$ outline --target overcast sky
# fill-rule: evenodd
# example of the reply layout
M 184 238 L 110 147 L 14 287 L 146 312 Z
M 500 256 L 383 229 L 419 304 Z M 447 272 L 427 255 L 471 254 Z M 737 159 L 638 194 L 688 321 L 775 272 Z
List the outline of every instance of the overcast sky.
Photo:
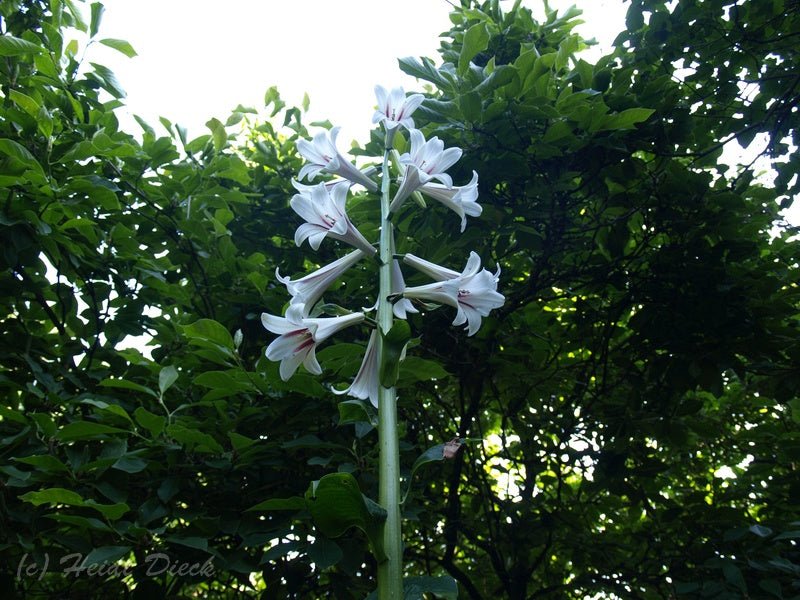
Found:
M 428 56 L 438 61 L 439 34 L 449 29 L 450 4 L 443 0 L 138 0 L 102 0 L 106 8 L 99 36 L 129 40 L 139 54 L 132 59 L 96 43 L 90 48 L 86 59 L 111 67 L 128 93 L 122 126 L 133 133 L 140 130 L 129 114 L 137 114 L 157 128 L 159 115 L 188 128 L 190 139 L 208 132 L 204 124 L 213 116 L 223 121 L 239 103 L 261 110 L 266 89 L 276 85 L 288 106 L 299 106 L 307 92 L 311 102 L 306 122 L 326 119 L 344 128 L 338 139 L 343 150 L 351 139 L 367 141 L 375 101 L 373 89 L 378 82 L 386 87 L 402 85 L 409 91 L 421 89 L 419 84 L 399 70 L 396 59 L 407 56 Z M 590 61 L 611 50 L 612 40 L 624 29 L 626 5 L 620 0 L 550 0 L 550 6 L 562 11 L 573 4 L 584 11 L 584 23 L 576 30 L 586 38 L 595 38 L 599 44 L 584 55 Z M 727 146 L 722 160 L 750 162 L 732 143 Z M 523 0 L 539 20 L 543 18 L 543 0 Z M 793 211 L 792 220 L 800 223 L 800 205 Z M 502 0 L 500 5 L 508 9 L 514 1 Z M 752 144 L 751 151 L 764 144 L 763 139 Z M 771 177 L 762 162 L 767 181 Z
M 139 55 L 131 59 L 98 45 L 90 49 L 89 60 L 110 66 L 126 90 L 128 110 L 155 124 L 159 115 L 188 127 L 191 137 L 207 133 L 204 123 L 213 116 L 223 121 L 238 103 L 261 109 L 265 91 L 275 84 L 289 105 L 300 105 L 305 92 L 311 99 L 310 120 L 328 120 L 344 128 L 340 137 L 344 147 L 349 139 L 367 140 L 374 103 L 374 84 L 420 89 L 417 83 L 399 70 L 396 59 L 406 56 L 428 56 L 436 60 L 440 34 L 449 29 L 450 4 L 444 0 L 301 0 L 279 1 L 257 0 L 102 0 L 106 8 L 99 36 L 125 39 L 133 45 Z M 581 34 L 604 41 L 605 49 L 624 26 L 624 6 L 620 0 L 551 0 L 551 5 L 562 9 L 574 3 L 587 10 Z M 527 0 L 523 3 L 534 9 L 534 14 L 543 16 L 541 0 Z M 508 9 L 514 3 L 505 1 L 500 4 Z

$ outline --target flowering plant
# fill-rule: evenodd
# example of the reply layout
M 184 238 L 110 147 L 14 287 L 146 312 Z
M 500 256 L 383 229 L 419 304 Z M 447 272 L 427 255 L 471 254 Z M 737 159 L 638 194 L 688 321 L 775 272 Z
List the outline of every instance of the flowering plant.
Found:
M 410 254 L 395 255 L 393 215 L 405 209 L 407 199 L 422 192 L 459 215 L 462 233 L 469 217 L 481 216 L 482 209 L 478 201 L 478 174 L 474 171 L 470 182 L 456 187 L 447 171 L 463 156 L 460 148 L 445 148 L 444 142 L 435 136 L 428 139 L 415 126 L 412 115 L 425 98 L 419 94 L 407 96 L 400 87 L 390 91 L 376 85 L 377 108 L 372 121 L 385 127 L 385 145 L 379 185 L 372 178 L 376 168 L 359 169 L 336 149 L 337 128 L 319 133 L 311 140 L 301 140 L 296 147 L 306 162 L 299 172 L 299 179 L 314 179 L 326 173 L 340 178 L 309 185 L 292 182 L 298 193 L 290 200 L 291 207 L 303 220 L 294 234 L 297 246 L 306 241 L 316 251 L 326 237 L 355 248 L 342 257 L 298 279 L 275 275 L 292 296 L 284 317 L 263 313 L 261 321 L 267 330 L 279 336 L 267 346 L 266 358 L 280 362 L 280 377 L 287 381 L 302 364 L 308 372 L 319 376 L 323 370 L 316 357 L 316 347 L 347 326 L 364 325 L 372 328 L 361 365 L 352 383 L 345 389 L 332 391 L 368 401 L 377 409 L 380 452 L 380 504 L 386 512 L 383 534 L 379 572 L 379 598 L 398 597 L 402 588 L 398 436 L 395 384 L 411 331 L 406 321 L 409 314 L 418 313 L 415 302 L 436 303 L 457 309 L 453 325 L 465 325 L 468 337 L 476 334 L 490 311 L 503 305 L 505 297 L 497 291 L 500 269 L 493 273 L 481 267 L 480 255 L 472 251 L 461 273 Z M 374 257 L 379 266 L 377 301 L 373 307 L 327 317 L 309 316 L 329 286 L 365 257 Z M 347 197 L 353 185 L 361 185 L 369 193 L 378 192 L 381 212 L 380 239 L 370 242 L 347 215 Z M 429 284 L 406 287 L 401 264 L 418 271 L 434 280 Z M 408 130 L 410 151 L 398 156 L 392 145 L 400 129 Z M 390 159 L 394 153 L 397 171 L 394 182 L 390 175 Z

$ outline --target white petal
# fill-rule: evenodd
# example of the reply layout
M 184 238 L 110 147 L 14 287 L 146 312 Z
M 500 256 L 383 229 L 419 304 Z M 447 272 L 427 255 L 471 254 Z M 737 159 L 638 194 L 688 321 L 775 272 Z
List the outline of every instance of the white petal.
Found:
M 414 94 L 406 98 L 403 111 L 404 117 L 410 116 L 421 104 L 425 98 L 422 94 Z
M 316 344 L 310 347 L 303 361 L 303 364 L 308 371 L 312 374 L 317 375 L 322 375 L 322 369 L 316 357 L 315 352 Z
M 290 321 L 286 318 L 276 316 L 265 313 L 261 313 L 261 320 L 264 327 L 269 331 L 276 334 L 283 334 L 298 329 L 298 325 Z
M 403 295 L 407 298 L 413 298 L 445 304 L 458 308 L 458 280 L 450 280 L 448 281 L 436 282 L 426 285 L 407 288 Z
M 305 302 L 300 300 L 296 301 L 294 297 L 286 311 L 286 318 L 299 321 L 308 316 L 308 311 L 312 305 Z
M 305 357 L 305 352 L 300 352 L 283 359 L 280 364 L 279 371 L 282 381 L 288 381 L 296 371 L 298 367 Z
M 443 281 L 459 277 L 460 273 L 431 262 L 420 258 L 410 253 L 404 255 L 403 262 L 425 274 L 437 281 Z
M 271 342 L 266 351 L 267 358 L 271 360 L 282 360 L 301 351 L 303 347 L 310 339 L 307 329 L 303 329 L 298 331 L 286 333 L 281 335 Z
M 406 166 L 404 178 L 390 205 L 390 212 L 396 213 L 404 201 L 423 184 L 421 177 L 423 175 L 415 165 L 410 164 Z
M 473 276 L 478 273 L 481 267 L 481 260 L 479 255 L 475 252 L 471 250 L 469 258 L 465 267 L 460 276 L 465 277 Z
M 314 340 L 319 343 L 326 339 L 343 328 L 359 323 L 364 320 L 364 313 L 358 312 L 342 316 L 326 318 L 308 318 L 303 320 L 303 323 L 309 327 L 313 334 Z
M 444 150 L 436 163 L 437 169 L 440 172 L 444 172 L 461 158 L 462 154 L 462 150 L 458 148 L 449 148 Z

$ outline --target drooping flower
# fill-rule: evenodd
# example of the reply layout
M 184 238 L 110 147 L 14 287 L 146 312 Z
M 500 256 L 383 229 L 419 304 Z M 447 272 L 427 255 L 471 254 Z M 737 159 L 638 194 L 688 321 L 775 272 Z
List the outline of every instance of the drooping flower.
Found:
M 364 321 L 364 314 L 360 312 L 342 316 L 325 318 L 300 318 L 295 314 L 287 312 L 286 318 L 263 313 L 261 317 L 262 323 L 267 330 L 280 335 L 267 347 L 266 355 L 269 360 L 280 361 L 280 375 L 283 381 L 287 381 L 302 363 L 310 373 L 318 375 L 323 372 L 315 356 L 316 346 L 341 329 Z
M 340 185 L 334 187 L 329 193 L 324 184 L 320 183 L 312 188 L 310 193 L 301 192 L 292 197 L 290 204 L 292 209 L 307 222 L 299 226 L 295 233 L 295 242 L 299 246 L 307 239 L 314 250 L 318 249 L 323 239 L 328 236 L 349 244 L 363 251 L 369 255 L 376 254 L 376 250 L 357 229 L 347 216 L 345 207 L 348 190 L 346 186 Z
M 370 336 L 362 363 L 357 374 L 351 385 L 344 390 L 331 389 L 334 393 L 339 395 L 346 394 L 363 400 L 368 398 L 375 407 L 378 407 L 378 397 L 379 387 L 377 330 L 373 330 Z
M 482 212 L 482 206 L 477 203 L 478 193 L 477 185 L 478 183 L 478 176 L 477 172 L 473 171 L 473 176 L 471 180 L 467 185 L 450 187 L 436 183 L 428 183 L 420 186 L 419 191 L 438 201 L 458 214 L 461 218 L 461 233 L 465 230 L 467 220 L 465 215 L 474 216 L 479 216 Z
M 411 253 L 408 253 L 403 256 L 403 262 L 428 276 L 436 281 L 443 281 L 458 278 L 461 274 L 458 272 L 429 261 L 423 259 Z M 470 256 L 470 260 L 475 253 L 473 251 Z
M 403 180 L 390 205 L 390 211 L 395 214 L 406 198 L 419 188 L 433 180 L 437 180 L 448 188 L 452 188 L 452 179 L 445 171 L 461 158 L 462 150 L 458 148 L 452 148 L 444 149 L 444 143 L 435 136 L 426 142 L 422 133 L 415 129 L 410 131 L 411 151 L 400 156 L 400 162 L 406 165 Z
M 322 183 L 330 193 L 335 187 L 342 186 L 349 189 L 353 184 L 353 182 L 347 179 L 339 178 Z M 291 182 L 293 187 L 300 193 L 308 193 L 310 194 L 315 185 L 309 185 L 303 184 L 298 181 L 293 179 Z M 361 172 L 364 176 L 368 177 L 377 172 L 377 168 L 374 166 L 369 166 L 361 170 Z
M 415 298 L 450 305 L 458 310 L 452 325 L 466 324 L 469 337 L 477 332 L 480 326 L 482 317 L 486 317 L 492 309 L 502 306 L 505 300 L 504 296 L 496 291 L 500 273 L 499 264 L 496 274 L 481 268 L 480 257 L 472 251 L 465 267 L 461 274 L 409 254 L 405 255 L 404 262 L 431 276 L 436 282 L 426 285 L 407 288 L 403 294 L 403 298 Z
M 276 267 L 276 278 L 285 285 L 292 297 L 290 306 L 287 310 L 288 315 L 290 310 L 294 314 L 300 311 L 300 317 L 306 317 L 308 312 L 333 282 L 337 279 L 348 269 L 366 255 L 363 251 L 358 249 L 329 264 L 299 279 L 293 281 L 288 277 L 282 277 Z
M 401 269 L 397 260 L 393 260 L 391 278 L 391 294 L 402 294 L 406 288 Z M 407 313 L 418 313 L 419 311 L 415 308 L 410 300 L 402 298 L 393 304 L 393 312 L 395 317 L 403 320 L 407 320 Z
M 300 140 L 297 143 L 298 152 L 309 162 L 301 168 L 299 175 L 300 179 L 306 178 L 311 179 L 322 171 L 327 173 L 336 174 L 348 180 L 362 185 L 371 191 L 377 191 L 377 184 L 363 173 L 338 152 L 335 143 L 340 127 L 335 127 L 329 131 L 322 131 L 315 135 L 312 141 Z
M 414 129 L 414 122 L 411 115 L 424 100 L 424 96 L 420 94 L 414 94 L 407 97 L 402 87 L 395 87 L 389 93 L 383 86 L 375 85 L 375 91 L 377 102 L 377 108 L 372 119 L 372 123 L 383 123 L 388 132 L 402 126 L 409 130 Z

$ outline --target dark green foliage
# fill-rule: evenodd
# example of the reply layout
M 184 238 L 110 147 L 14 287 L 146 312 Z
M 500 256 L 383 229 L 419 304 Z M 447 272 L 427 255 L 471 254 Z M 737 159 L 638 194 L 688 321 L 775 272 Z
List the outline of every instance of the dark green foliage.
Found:
M 412 317 L 410 354 L 399 370 L 402 463 L 411 486 L 404 508 L 408 592 L 453 598 L 452 576 L 464 598 L 698 597 L 797 597 L 800 433 L 797 253 L 791 230 L 775 230 L 779 209 L 797 190 L 797 93 L 797 3 L 680 0 L 670 3 L 635 0 L 616 52 L 593 65 L 574 56 L 585 44 L 573 31 L 577 13 L 550 14 L 542 24 L 518 7 L 503 13 L 494 1 L 457 10 L 439 61 L 402 59 L 399 67 L 427 83 L 428 99 L 414 116 L 425 132 L 465 151 L 451 174 L 459 185 L 478 170 L 483 214 L 458 235 L 458 219 L 433 201 L 423 212 L 409 202 L 396 217 L 398 252 L 413 252 L 457 270 L 478 246 L 488 266 L 501 265 L 500 289 L 508 300 L 471 339 L 450 324 L 454 313 L 446 307 Z M 209 134 L 193 140 L 166 119 L 136 135 L 120 131 L 115 115 L 124 87 L 106 67 L 80 62 L 67 27 L 102 36 L 101 7 L 2 0 L 0 158 L 2 317 L 0 432 L 0 585 L 5 597 L 167 597 L 364 598 L 374 587 L 368 530 L 381 511 L 367 499 L 377 495 L 373 406 L 335 397 L 325 386 L 347 382 L 357 371 L 366 335 L 350 329 L 321 349 L 322 379 L 301 371 L 285 383 L 262 353 L 270 338 L 258 319 L 262 311 L 280 315 L 287 294 L 274 278 L 275 267 L 294 277 L 342 254 L 328 242 L 314 255 L 297 251 L 290 236 L 299 221 L 288 206 L 300 160 L 293 145 L 308 134 L 299 109 L 287 108 L 273 87 L 265 97 L 270 123 L 240 105 L 228 121 L 208 120 Z M 731 171 L 716 161 L 728 138 L 745 143 L 763 132 L 778 174 L 773 188 L 757 183 L 753 167 Z M 358 524 L 343 531 L 306 503 L 311 481 L 345 482 Z M 373 304 L 373 265 L 362 264 L 324 299 L 351 307 Z M 65 576 L 58 560 L 73 552 L 103 565 L 129 565 L 130 574 Z M 146 557 L 158 551 L 180 564 L 213 565 L 213 573 L 148 575 Z M 348 210 L 356 224 L 375 224 L 376 206 L 368 196 L 355 196 Z M 119 343 L 142 334 L 152 336 L 152 358 Z M 436 453 L 453 437 L 465 443 L 451 460 Z M 120 40 L 97 40 L 130 56 L 134 50 Z M 688 74 L 675 73 L 679 60 L 698 63 Z M 744 96 L 737 82 L 757 81 L 759 88 Z M 38 579 L 47 557 L 51 571 Z

